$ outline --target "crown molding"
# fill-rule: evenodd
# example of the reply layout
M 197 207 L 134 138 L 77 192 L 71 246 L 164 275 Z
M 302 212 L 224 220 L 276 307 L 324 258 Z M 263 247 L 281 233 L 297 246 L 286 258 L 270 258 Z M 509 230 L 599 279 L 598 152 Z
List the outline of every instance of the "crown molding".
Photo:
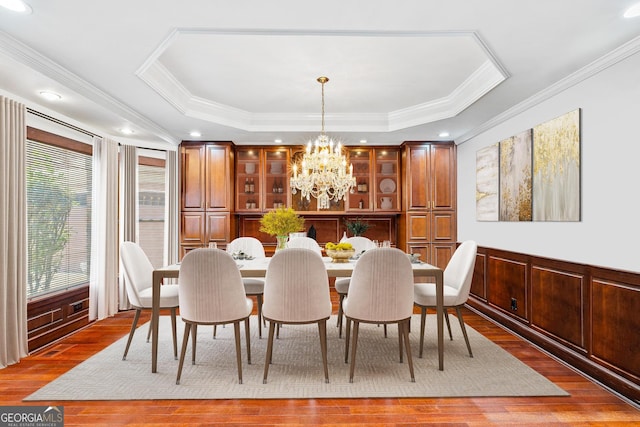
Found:
M 471 31 L 449 31 L 433 32 L 405 31 L 401 32 L 389 31 L 374 32 L 370 31 L 328 31 L 241 29 L 236 30 L 197 28 L 179 28 L 170 32 L 137 70 L 135 74 L 183 115 L 251 132 L 272 131 L 315 131 L 320 116 L 305 114 L 288 113 L 276 114 L 254 113 L 193 95 L 159 60 L 162 55 L 180 35 L 262 35 L 266 36 L 289 35 L 307 36 L 311 35 L 345 37 L 343 36 L 374 37 L 467 37 L 472 39 L 484 53 L 487 59 L 446 97 L 386 113 L 371 114 L 367 113 L 335 114 L 326 117 L 331 120 L 331 129 L 335 131 L 358 131 L 387 132 L 400 130 L 452 117 L 458 114 L 487 93 L 507 78 L 508 74 L 476 33 Z
M 459 145 L 503 123 L 512 118 L 557 95 L 577 84 L 595 75 L 637 53 L 640 52 L 640 37 L 636 37 L 564 78 L 514 106 L 458 138 L 455 142 Z
M 180 141 L 175 138 L 165 129 L 120 101 L 94 86 L 79 76 L 73 73 L 31 48 L 5 33 L 0 31 L 0 52 L 14 60 L 21 63 L 69 88 L 84 97 L 119 115 L 125 119 L 165 141 L 176 146 Z

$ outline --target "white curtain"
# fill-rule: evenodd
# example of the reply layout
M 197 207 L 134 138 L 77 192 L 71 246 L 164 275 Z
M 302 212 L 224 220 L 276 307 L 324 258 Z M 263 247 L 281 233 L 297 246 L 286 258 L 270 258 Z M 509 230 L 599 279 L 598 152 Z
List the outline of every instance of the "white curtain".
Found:
M 165 228 L 164 232 L 165 244 L 165 252 L 164 265 L 174 264 L 178 262 L 178 190 L 177 163 L 177 153 L 174 151 L 166 151 L 165 174 Z
M 25 170 L 26 130 L 25 117 L 26 109 L 24 105 L 4 97 L 0 96 L 0 237 L 0 309 L 0 368 L 16 363 L 28 354 L 26 284 L 27 273 L 26 218 L 26 174 Z
M 89 317 L 90 320 L 101 319 L 114 315 L 118 310 L 118 145 L 116 141 L 105 138 L 94 137 L 93 144 L 92 235 Z
M 137 147 L 129 145 L 121 145 L 120 151 L 120 243 L 124 241 L 137 241 L 138 231 L 138 198 L 137 193 L 138 189 L 137 178 L 138 175 L 137 170 L 138 160 Z M 119 298 L 119 310 L 127 310 L 131 308 L 126 291 L 125 277 L 123 269 L 120 265 Z

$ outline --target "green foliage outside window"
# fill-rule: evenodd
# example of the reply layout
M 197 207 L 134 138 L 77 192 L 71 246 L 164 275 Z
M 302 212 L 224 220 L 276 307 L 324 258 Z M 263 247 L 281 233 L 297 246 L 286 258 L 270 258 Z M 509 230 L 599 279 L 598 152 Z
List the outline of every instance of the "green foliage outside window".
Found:
M 48 290 L 55 274 L 58 270 L 63 256 L 63 250 L 70 237 L 70 232 L 67 219 L 74 203 L 70 192 L 63 183 L 64 176 L 62 172 L 57 172 L 44 154 L 41 153 L 28 163 L 26 168 L 27 184 L 28 257 L 32 262 L 28 262 L 28 280 L 29 294 L 35 294 Z

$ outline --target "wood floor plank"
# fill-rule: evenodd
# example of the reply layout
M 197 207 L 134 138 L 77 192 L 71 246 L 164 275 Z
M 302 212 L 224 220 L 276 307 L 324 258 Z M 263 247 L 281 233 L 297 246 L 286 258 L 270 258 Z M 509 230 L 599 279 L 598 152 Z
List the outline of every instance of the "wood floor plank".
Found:
M 467 324 L 490 339 L 572 395 L 565 397 L 474 398 L 338 399 L 222 400 L 184 400 L 37 402 L 43 404 L 64 405 L 66 426 L 192 426 L 196 425 L 247 426 L 297 425 L 302 426 L 415 426 L 429 424 L 453 426 L 516 425 L 547 426 L 640 426 L 640 410 L 543 353 L 531 345 L 469 310 L 464 310 L 464 318 Z M 0 405 L 33 405 L 35 402 L 23 402 L 22 399 L 128 333 L 133 313 L 127 312 L 95 323 L 62 340 L 36 352 L 15 365 L 0 370 Z M 332 301 L 337 312 L 337 296 L 332 291 Z M 144 312 L 141 323 L 149 320 L 149 314 Z

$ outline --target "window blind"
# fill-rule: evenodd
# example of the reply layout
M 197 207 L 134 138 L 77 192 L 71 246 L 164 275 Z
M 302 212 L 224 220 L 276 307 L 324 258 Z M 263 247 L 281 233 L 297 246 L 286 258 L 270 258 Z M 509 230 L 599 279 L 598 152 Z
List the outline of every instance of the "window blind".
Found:
M 139 160 L 138 173 L 138 183 L 139 243 L 154 267 L 161 267 L 163 263 L 164 243 L 165 199 L 165 173 L 164 160 L 158 159 L 150 159 L 140 156 Z
M 89 283 L 91 244 L 91 207 L 92 155 L 62 147 L 29 140 L 26 146 L 27 201 L 28 268 L 27 297 L 31 298 Z

